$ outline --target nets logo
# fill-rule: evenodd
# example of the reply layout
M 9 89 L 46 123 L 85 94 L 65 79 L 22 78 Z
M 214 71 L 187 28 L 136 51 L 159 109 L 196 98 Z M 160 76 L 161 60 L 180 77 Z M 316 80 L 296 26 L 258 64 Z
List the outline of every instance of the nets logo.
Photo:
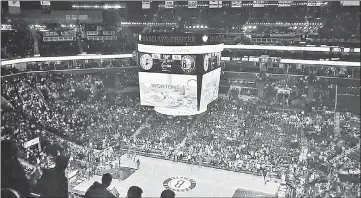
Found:
M 181 63 L 181 68 L 184 72 L 189 73 L 193 72 L 195 69 L 195 61 L 193 57 L 188 55 L 187 55 L 183 57 L 182 56 Z
M 191 190 L 195 188 L 196 186 L 196 182 L 192 179 L 184 177 L 173 177 L 168 179 L 163 182 L 163 185 L 165 189 L 169 189 L 174 191 L 177 192 L 186 192 Z

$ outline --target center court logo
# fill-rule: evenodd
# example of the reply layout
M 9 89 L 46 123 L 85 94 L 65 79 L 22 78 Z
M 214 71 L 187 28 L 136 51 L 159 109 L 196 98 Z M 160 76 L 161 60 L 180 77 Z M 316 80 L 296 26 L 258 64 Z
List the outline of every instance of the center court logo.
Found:
M 163 185 L 165 189 L 169 189 L 174 191 L 177 192 L 186 192 L 191 190 L 195 188 L 196 186 L 196 182 L 192 179 L 185 177 L 171 177 L 173 178 L 169 178 L 163 182 Z

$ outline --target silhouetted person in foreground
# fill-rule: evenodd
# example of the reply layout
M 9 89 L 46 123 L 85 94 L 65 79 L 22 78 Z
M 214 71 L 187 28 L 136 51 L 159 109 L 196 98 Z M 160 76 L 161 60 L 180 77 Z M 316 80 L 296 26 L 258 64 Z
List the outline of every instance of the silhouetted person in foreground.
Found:
M 99 197 L 113 198 L 117 197 L 110 192 L 106 189 L 108 188 L 112 181 L 112 176 L 108 173 L 105 174 L 103 174 L 102 179 L 102 183 L 96 182 L 94 182 L 92 186 L 90 186 L 88 190 L 86 192 L 84 197 L 87 198 Z
M 65 174 L 65 171 L 68 165 L 69 159 L 68 157 L 64 157 L 60 156 L 56 158 L 55 163 L 55 167 L 50 169 L 44 169 L 41 178 L 38 180 L 36 188 L 36 192 L 40 194 L 40 197 L 54 197 L 61 198 L 68 197 L 68 182 L 67 178 Z
M 15 191 L 22 197 L 30 197 L 30 184 L 27 178 L 24 170 L 18 159 L 17 153 L 17 149 L 15 143 L 10 140 L 2 140 L 1 143 L 1 188 L 6 188 L 11 189 Z M 9 191 L 3 192 L 5 193 Z
M 3 188 L 5 189 L 1 189 L 1 197 L 4 198 L 21 198 L 19 193 L 16 190 L 8 188 Z
M 160 196 L 160 198 L 175 198 L 175 194 L 172 190 L 166 189 L 167 190 L 163 190 Z
M 140 187 L 136 186 L 131 186 L 128 190 L 127 194 L 127 198 L 141 198 L 142 196 L 143 191 L 142 190 Z

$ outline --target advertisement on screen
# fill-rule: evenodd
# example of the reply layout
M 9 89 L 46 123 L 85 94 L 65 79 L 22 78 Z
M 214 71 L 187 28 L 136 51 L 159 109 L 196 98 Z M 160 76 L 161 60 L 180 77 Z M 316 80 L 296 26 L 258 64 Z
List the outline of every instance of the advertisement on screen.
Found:
M 201 108 L 207 105 L 218 98 L 219 89 L 219 85 L 221 72 L 221 68 L 218 68 L 214 70 L 207 73 L 203 75 L 202 81 L 201 94 L 200 106 Z
M 141 105 L 160 107 L 169 108 L 182 109 L 197 110 L 197 75 L 187 75 L 171 74 L 159 73 L 139 72 L 139 81 L 140 93 Z

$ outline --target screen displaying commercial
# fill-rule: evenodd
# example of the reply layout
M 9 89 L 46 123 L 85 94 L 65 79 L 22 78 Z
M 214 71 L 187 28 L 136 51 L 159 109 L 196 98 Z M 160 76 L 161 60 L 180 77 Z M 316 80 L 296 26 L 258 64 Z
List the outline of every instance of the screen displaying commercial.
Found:
M 214 70 L 207 73 L 203 75 L 202 81 L 201 94 L 200 106 L 201 108 L 207 105 L 218 98 L 219 89 L 219 85 L 221 72 L 221 68 L 218 68 Z
M 196 65 L 197 57 L 196 55 L 177 55 L 161 54 L 139 53 L 139 65 L 143 71 L 154 72 L 158 72 L 181 74 L 193 74 L 197 73 L 197 69 Z
M 197 110 L 197 75 L 187 75 L 171 74 L 159 73 L 139 72 L 139 82 L 141 105 L 160 107 L 190 110 Z

